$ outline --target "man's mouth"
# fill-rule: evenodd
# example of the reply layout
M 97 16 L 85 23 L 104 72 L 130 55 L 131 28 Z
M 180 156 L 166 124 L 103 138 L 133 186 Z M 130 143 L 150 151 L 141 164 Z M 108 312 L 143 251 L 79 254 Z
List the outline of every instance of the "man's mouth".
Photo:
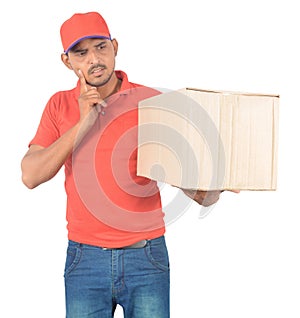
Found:
M 90 74 L 95 76 L 99 76 L 103 74 L 105 67 L 101 66 L 97 67 L 95 67 L 90 70 L 89 73 Z
M 92 71 L 92 74 L 95 76 L 101 76 L 103 73 L 104 69 L 102 68 L 98 68 L 100 69 L 94 69 L 96 70 Z

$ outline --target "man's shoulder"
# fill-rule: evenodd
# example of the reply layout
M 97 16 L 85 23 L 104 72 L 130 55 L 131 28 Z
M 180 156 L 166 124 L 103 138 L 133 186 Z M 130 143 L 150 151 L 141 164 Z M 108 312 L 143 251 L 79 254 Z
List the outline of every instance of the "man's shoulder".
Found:
M 54 93 L 53 94 L 50 98 L 49 101 L 50 104 L 58 104 L 73 101 L 78 99 L 79 93 L 78 87 L 73 87 L 75 88 L 64 90 L 58 91 Z
M 51 96 L 54 98 L 55 98 L 66 97 L 64 98 L 72 97 L 79 93 L 78 88 L 78 86 L 76 86 L 71 89 L 61 90 L 56 92 Z
M 161 94 L 161 92 L 155 88 L 139 84 L 134 84 L 131 91 L 132 95 L 133 95 L 139 100 L 143 100 Z
M 135 82 L 129 81 L 129 80 L 126 73 L 122 71 L 116 71 L 117 77 L 123 80 L 122 81 L 121 91 L 126 92 L 126 91 L 137 97 L 145 98 L 150 97 L 157 95 L 161 93 L 160 91 L 154 88 Z
M 130 93 L 139 99 L 144 99 L 148 98 L 161 94 L 161 93 L 158 89 L 148 86 L 141 84 L 140 84 L 129 82 L 130 86 Z

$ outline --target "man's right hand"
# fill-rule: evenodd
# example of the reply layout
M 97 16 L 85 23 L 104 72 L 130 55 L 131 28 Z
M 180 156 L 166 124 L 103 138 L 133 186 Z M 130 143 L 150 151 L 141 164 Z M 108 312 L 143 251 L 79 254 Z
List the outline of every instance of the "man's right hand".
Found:
M 39 145 L 33 144 L 22 159 L 22 179 L 24 184 L 31 189 L 48 180 L 55 176 L 66 160 L 95 122 L 99 115 L 100 103 L 104 103 L 97 89 L 87 84 L 83 73 L 79 70 L 78 75 L 80 82 L 80 95 L 78 100 L 80 111 L 80 118 L 78 122 L 49 146 L 45 148 Z
M 89 124 L 93 124 L 97 117 L 101 107 L 100 104 L 104 107 L 104 102 L 96 88 L 87 84 L 86 80 L 81 70 L 78 70 L 78 75 L 80 82 L 80 95 L 78 99 L 79 106 L 80 110 L 80 121 L 82 121 L 89 117 L 88 120 Z

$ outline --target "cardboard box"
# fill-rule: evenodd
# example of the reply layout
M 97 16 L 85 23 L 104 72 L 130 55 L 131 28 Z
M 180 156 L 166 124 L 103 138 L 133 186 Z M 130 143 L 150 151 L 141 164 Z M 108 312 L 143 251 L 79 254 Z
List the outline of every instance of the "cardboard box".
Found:
M 185 88 L 165 93 L 140 101 L 139 106 L 138 153 L 137 174 L 182 188 L 208 190 L 219 189 L 262 190 L 275 190 L 277 185 L 278 120 L 279 104 L 279 95 L 274 95 L 205 90 L 189 88 Z

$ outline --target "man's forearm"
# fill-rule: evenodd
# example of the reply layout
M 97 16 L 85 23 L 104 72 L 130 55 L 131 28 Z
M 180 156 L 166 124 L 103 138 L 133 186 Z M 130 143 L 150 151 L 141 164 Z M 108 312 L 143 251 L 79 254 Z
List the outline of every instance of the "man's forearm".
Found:
M 22 181 L 27 187 L 31 189 L 49 180 L 55 176 L 65 162 L 68 157 L 72 152 L 74 148 L 79 128 L 79 125 L 77 124 L 68 131 L 53 143 L 53 144 L 46 148 L 36 145 L 32 145 L 29 149 L 22 160 L 21 166 L 22 172 Z

